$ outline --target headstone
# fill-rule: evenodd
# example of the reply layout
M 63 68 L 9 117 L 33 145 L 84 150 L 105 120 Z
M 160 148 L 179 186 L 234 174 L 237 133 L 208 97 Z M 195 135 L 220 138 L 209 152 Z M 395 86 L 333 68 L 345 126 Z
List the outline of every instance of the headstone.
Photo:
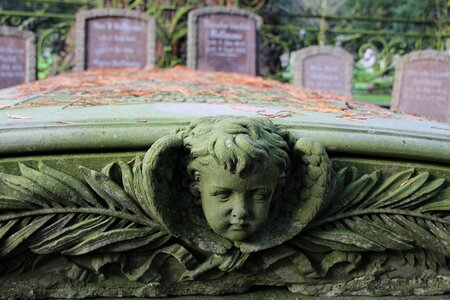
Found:
M 229 8 L 221 6 L 214 6 L 194 10 L 189 13 L 188 22 L 188 52 L 187 63 L 189 67 L 205 71 L 219 71 L 241 73 L 251 75 L 257 75 L 258 71 L 258 32 L 262 24 L 262 19 L 258 15 L 236 8 Z
M 36 76 L 35 66 L 36 62 L 35 53 L 35 35 L 31 32 L 12 27 L 4 26 L 0 26 L 0 88 L 4 88 L 32 81 L 34 81 Z
M 294 76 L 293 81 L 294 85 L 302 86 L 307 88 L 326 91 L 348 96 L 351 96 L 354 58 L 350 53 L 341 48 L 332 46 L 311 46 L 299 50 L 293 53 L 293 64 Z
M 449 122 L 450 120 L 450 55 L 444 52 L 440 52 L 433 50 L 427 50 L 423 51 L 416 51 L 402 57 L 396 66 L 395 79 L 393 93 L 393 98 L 391 108 L 396 111 L 400 111 Z
M 76 60 L 76 70 L 79 71 L 92 68 L 136 68 L 153 67 L 155 63 L 155 21 L 154 17 L 137 11 L 114 9 L 91 9 L 93 10 L 82 11 L 77 14 L 77 37 Z

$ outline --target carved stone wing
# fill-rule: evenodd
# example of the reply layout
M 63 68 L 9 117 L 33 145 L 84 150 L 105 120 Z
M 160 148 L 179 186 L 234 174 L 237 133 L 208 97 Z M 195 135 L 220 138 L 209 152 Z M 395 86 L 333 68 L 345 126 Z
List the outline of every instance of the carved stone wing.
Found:
M 144 158 L 142 164 L 142 182 L 145 194 L 145 200 L 155 220 L 166 230 L 176 237 L 194 246 L 206 251 L 215 253 L 222 254 L 232 247 L 231 243 L 214 233 L 209 227 L 201 212 L 201 208 L 195 205 L 187 188 L 182 185 L 186 170 L 179 158 L 183 152 L 183 144 L 181 139 L 174 135 L 169 135 L 161 138 L 149 149 Z
M 259 251 L 279 245 L 295 236 L 315 218 L 327 204 L 333 193 L 335 184 L 332 174 L 331 164 L 324 147 L 319 143 L 301 137 L 297 142 L 292 150 L 291 159 L 293 166 L 281 198 L 275 200 L 272 211 L 266 226 L 260 233 L 237 245 L 243 253 Z

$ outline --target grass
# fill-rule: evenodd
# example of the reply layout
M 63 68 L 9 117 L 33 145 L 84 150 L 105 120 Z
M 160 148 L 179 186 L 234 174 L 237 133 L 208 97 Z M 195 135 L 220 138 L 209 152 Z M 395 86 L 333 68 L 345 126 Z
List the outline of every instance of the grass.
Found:
M 359 91 L 353 91 L 353 96 L 355 100 L 363 102 L 381 105 L 386 106 L 386 105 L 390 106 L 392 96 L 389 94 L 372 94 L 362 93 Z

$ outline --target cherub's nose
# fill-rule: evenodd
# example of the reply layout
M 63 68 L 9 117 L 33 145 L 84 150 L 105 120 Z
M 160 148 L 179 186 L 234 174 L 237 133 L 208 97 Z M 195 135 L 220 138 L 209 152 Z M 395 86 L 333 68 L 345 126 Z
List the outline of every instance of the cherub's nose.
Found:
M 241 220 L 239 219 L 244 219 L 248 214 L 246 206 L 244 197 L 238 196 L 233 199 L 231 215 L 235 219 Z

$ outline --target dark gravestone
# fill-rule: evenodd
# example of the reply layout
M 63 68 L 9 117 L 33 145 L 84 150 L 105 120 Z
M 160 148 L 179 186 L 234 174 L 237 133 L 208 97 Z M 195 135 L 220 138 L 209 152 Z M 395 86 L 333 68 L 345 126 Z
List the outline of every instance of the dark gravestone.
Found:
M 258 72 L 258 31 L 262 23 L 262 19 L 258 16 L 249 12 L 235 8 L 217 7 L 207 7 L 200 9 L 194 10 L 189 13 L 188 54 L 188 59 L 187 63 L 189 67 L 205 71 L 219 71 L 241 73 L 255 76 Z
M 35 37 L 32 32 L 20 30 L 16 28 L 4 26 L 0 26 L 0 88 L 4 88 L 28 82 L 35 80 Z
M 396 68 L 392 107 L 393 110 L 419 115 L 449 122 L 450 120 L 450 56 L 444 52 L 440 52 L 432 50 L 426 50 L 411 53 L 402 57 Z
M 312 46 L 297 51 L 293 53 L 293 62 L 294 76 L 293 83 L 307 88 L 326 91 L 348 96 L 351 96 L 352 84 L 351 82 L 353 73 L 353 56 L 342 48 L 330 46 Z
M 83 11 L 77 15 L 77 31 L 76 70 L 80 71 L 85 69 L 94 68 L 136 68 L 153 67 L 155 60 L 155 22 L 154 17 L 135 11 L 112 9 L 94 9 L 87 11 Z

